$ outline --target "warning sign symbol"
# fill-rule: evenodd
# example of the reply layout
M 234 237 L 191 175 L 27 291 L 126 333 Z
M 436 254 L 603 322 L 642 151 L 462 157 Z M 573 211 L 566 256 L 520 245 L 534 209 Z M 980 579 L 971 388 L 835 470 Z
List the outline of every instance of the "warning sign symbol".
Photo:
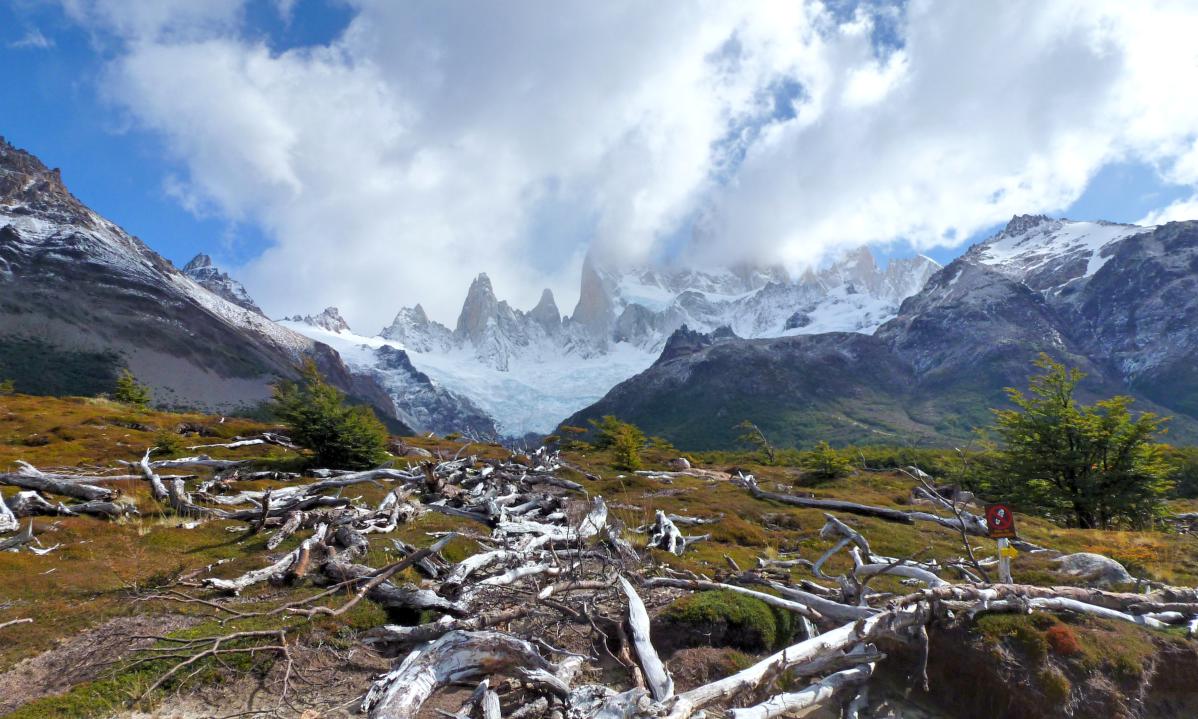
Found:
M 986 520 L 990 537 L 994 539 L 1006 539 L 1015 538 L 1016 534 L 1013 514 L 1009 507 L 1003 504 L 993 504 L 986 507 Z

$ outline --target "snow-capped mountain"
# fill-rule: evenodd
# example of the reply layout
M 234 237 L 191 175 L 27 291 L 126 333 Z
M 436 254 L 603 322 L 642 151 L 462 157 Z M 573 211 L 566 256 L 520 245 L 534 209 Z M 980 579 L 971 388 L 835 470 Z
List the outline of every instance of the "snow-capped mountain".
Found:
M 297 376 L 296 366 L 305 358 L 313 358 L 333 383 L 357 398 L 373 403 L 384 418 L 396 418 L 388 396 L 370 379 L 352 375 L 331 348 L 272 322 L 258 313 L 215 294 L 111 222 L 86 207 L 67 190 L 58 171 L 47 168 L 35 157 L 0 140 L 0 375 L 14 379 L 20 391 L 65 394 L 91 394 L 110 391 L 118 369 L 126 366 L 153 390 L 155 404 L 229 411 L 250 409 L 270 397 L 270 385 L 277 379 Z
M 613 388 L 603 399 L 565 420 L 574 425 L 605 414 L 615 414 L 689 449 L 726 446 L 735 439 L 734 423 L 752 418 L 776 443 L 802 446 L 823 439 L 842 442 L 920 440 L 942 445 L 965 438 L 993 421 L 990 409 L 1007 403 L 1005 387 L 1025 387 L 1033 359 L 1042 351 L 1087 374 L 1079 389 L 1086 400 L 1126 393 L 1136 398 L 1135 408 L 1171 416 L 1170 436 L 1189 441 L 1198 436 L 1198 220 L 1148 227 L 1018 215 L 998 234 L 975 246 L 931 277 L 921 291 L 903 301 L 897 315 L 871 335 L 834 333 L 752 340 L 679 331 L 653 367 Z M 689 408 L 684 416 L 675 411 L 680 404 Z
M 264 316 L 264 314 L 241 283 L 235 280 L 215 266 L 210 256 L 200 252 L 182 268 L 183 274 L 214 294 L 238 306 Z
M 500 433 L 491 417 L 467 398 L 450 391 L 413 366 L 403 344 L 383 337 L 366 337 L 354 333 L 336 308 L 328 308 L 317 316 L 297 316 L 281 320 L 279 324 L 334 348 L 349 367 L 356 373 L 370 377 L 387 392 L 401 420 L 418 432 L 434 432 L 442 434 L 461 432 L 480 439 L 496 438 Z
M 864 247 L 827 266 L 793 278 L 779 268 L 703 271 L 682 267 L 621 267 L 604 265 L 588 256 L 582 271 L 579 301 L 572 315 L 563 318 L 551 291 L 545 290 L 536 306 L 525 312 L 498 298 L 485 273 L 473 280 L 453 330 L 429 318 L 421 305 L 399 310 L 393 322 L 372 339 L 334 329 L 332 334 L 374 351 L 383 346 L 406 351 L 412 365 L 440 387 L 491 416 L 502 433 L 511 436 L 550 431 L 560 419 L 599 399 L 610 387 L 652 365 L 672 333 L 684 324 L 704 332 L 726 326 L 742 337 L 766 337 L 834 331 L 871 332 L 896 314 L 903 299 L 918 291 L 939 266 L 927 257 L 893 260 L 882 269 Z M 321 322 L 295 318 L 287 326 L 333 344 L 333 338 L 319 333 Z M 398 406 L 415 418 L 413 404 L 405 400 L 407 377 L 397 377 L 392 394 Z M 363 370 L 371 359 L 335 343 L 343 356 Z

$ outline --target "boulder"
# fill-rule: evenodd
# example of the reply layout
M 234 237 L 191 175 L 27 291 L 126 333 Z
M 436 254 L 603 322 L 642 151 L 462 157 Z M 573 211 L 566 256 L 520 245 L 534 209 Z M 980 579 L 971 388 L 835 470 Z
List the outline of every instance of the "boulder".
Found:
M 1077 553 L 1058 557 L 1055 561 L 1058 571 L 1081 579 L 1091 586 L 1100 587 L 1107 587 L 1117 584 L 1133 583 L 1135 579 L 1122 564 L 1104 555 L 1093 553 Z
M 691 469 L 691 464 L 685 457 L 679 457 L 674 459 L 670 460 L 669 465 L 670 469 L 674 471 L 685 471 Z

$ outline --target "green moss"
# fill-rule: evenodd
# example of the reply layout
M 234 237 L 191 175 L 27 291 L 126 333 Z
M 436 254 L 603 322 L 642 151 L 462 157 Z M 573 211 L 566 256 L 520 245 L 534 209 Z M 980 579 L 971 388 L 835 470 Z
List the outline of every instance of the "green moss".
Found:
M 793 634 L 794 620 L 787 611 L 774 609 L 761 600 L 728 590 L 695 593 L 679 599 L 663 613 L 662 619 L 668 623 L 690 628 L 703 634 L 720 632 L 730 640 L 731 645 L 749 651 L 769 649 L 786 643 Z
M 1047 700 L 1054 704 L 1060 704 L 1067 700 L 1072 690 L 1072 685 L 1069 679 L 1056 669 L 1046 667 L 1036 674 L 1037 683 Z
M 1023 652 L 1036 661 L 1044 661 L 1048 652 L 1048 642 L 1035 615 L 1013 614 L 987 614 L 978 619 L 977 627 L 985 637 L 997 643 L 1006 643 Z

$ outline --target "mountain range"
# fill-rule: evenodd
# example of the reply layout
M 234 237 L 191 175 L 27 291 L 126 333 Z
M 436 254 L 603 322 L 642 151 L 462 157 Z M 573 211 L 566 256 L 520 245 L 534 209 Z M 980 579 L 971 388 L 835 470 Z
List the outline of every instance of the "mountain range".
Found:
M 1198 438 L 1198 222 L 1178 222 L 1152 227 L 1017 215 L 1000 233 L 978 244 L 932 276 L 922 290 L 902 302 L 897 314 L 871 334 L 835 333 L 766 339 L 745 339 L 684 329 L 674 333 L 654 366 L 613 388 L 602 400 L 567 419 L 565 424 L 585 426 L 587 420 L 611 413 L 691 449 L 728 446 L 738 432 L 733 426 L 747 418 L 780 445 L 808 445 L 815 441 L 959 444 L 993 421 L 989 408 L 1006 405 L 1004 387 L 1026 387 L 1032 361 L 1041 351 L 1088 373 L 1080 389 L 1088 399 L 1126 393 L 1136 398 L 1135 408 L 1171 416 L 1171 437 L 1187 442 Z
M 0 377 L 13 380 L 19 392 L 93 395 L 111 390 L 118 370 L 128 368 L 153 390 L 155 404 L 161 407 L 190 407 L 215 412 L 251 412 L 269 397 L 272 382 L 297 376 L 297 367 L 306 357 L 314 360 L 328 379 L 360 402 L 370 402 L 395 430 L 410 430 L 398 417 L 390 397 L 371 377 L 351 372 L 331 348 L 264 318 L 244 289 L 216 270 L 204 256 L 196 258 L 183 273 L 140 241 L 82 204 L 64 187 L 59 170 L 46 168 L 37 158 L 0 139 Z
M 565 316 L 549 290 L 526 312 L 498 298 L 486 274 L 474 278 L 453 328 L 431 320 L 419 304 L 402 309 L 376 334 L 356 333 L 335 308 L 270 321 L 243 286 L 202 253 L 180 269 L 70 195 L 57 171 L 0 139 L 0 378 L 13 378 L 20 392 L 94 395 L 111 389 L 117 370 L 126 366 L 153 389 L 156 405 L 224 412 L 253 412 L 269 395 L 272 382 L 293 376 L 307 357 L 356 401 L 371 403 L 397 430 L 443 433 L 459 431 L 481 438 L 519 437 L 613 413 L 686 448 L 726 446 L 741 419 L 753 420 L 782 446 L 816 441 L 959 443 L 990 422 L 989 408 L 1005 403 L 1004 387 L 1025 385 L 1032 359 L 1042 350 L 1087 371 L 1086 396 L 1131 393 L 1140 407 L 1171 415 L 1174 437 L 1198 438 L 1198 299 L 1198 222 L 1154 227 L 1021 216 L 943 268 L 924 256 L 891 260 L 883 265 L 864 247 L 795 276 L 778 267 L 695 268 L 668 264 L 629 266 L 589 255 L 581 268 L 579 301 Z

